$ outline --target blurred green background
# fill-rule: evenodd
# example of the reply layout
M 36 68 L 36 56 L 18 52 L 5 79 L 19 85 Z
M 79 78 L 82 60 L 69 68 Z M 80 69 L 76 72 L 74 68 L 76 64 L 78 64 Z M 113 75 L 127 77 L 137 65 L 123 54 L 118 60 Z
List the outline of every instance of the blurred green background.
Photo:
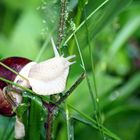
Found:
M 68 3 L 68 7 L 67 11 L 69 14 L 67 21 L 67 27 L 65 33 L 65 40 L 72 32 L 72 25 L 76 27 L 87 18 L 89 14 L 95 11 L 95 14 L 80 28 L 76 34 L 76 37 L 81 50 L 87 73 L 91 84 L 91 87 L 95 94 L 97 87 L 99 102 L 96 104 L 100 106 L 97 111 L 99 111 L 103 125 L 123 140 L 140 140 L 140 57 L 140 0 L 109 0 L 103 7 L 96 11 L 94 10 L 104 2 L 104 0 L 70 0 Z M 0 58 L 3 58 L 13 56 L 20 56 L 29 58 L 33 60 L 37 60 L 41 61 L 54 56 L 50 42 L 50 37 L 53 36 L 56 43 L 59 23 L 60 0 L 0 0 Z M 56 115 L 54 129 L 54 138 L 57 140 L 66 140 L 68 133 L 77 140 L 99 140 L 106 139 L 110 140 L 111 138 L 103 135 L 96 129 L 92 125 L 90 121 L 83 118 L 75 111 L 62 105 L 63 111 L 56 112 Z M 93 101 L 90 95 L 86 80 L 80 85 L 68 99 L 67 103 L 75 107 L 77 110 L 94 119 L 95 117 L 95 111 L 92 104 Z M 65 56 L 72 54 L 76 54 L 76 64 L 73 65 L 70 72 L 67 88 L 73 83 L 83 70 L 81 66 L 80 58 L 75 39 L 73 37 L 68 43 L 63 46 L 63 52 Z M 13 140 L 13 125 L 14 119 L 0 116 L 0 140 Z M 70 121 L 66 123 L 66 116 L 67 114 Z M 41 49 L 44 43 L 46 42 L 44 49 Z M 94 65 L 94 69 L 92 71 L 92 64 Z

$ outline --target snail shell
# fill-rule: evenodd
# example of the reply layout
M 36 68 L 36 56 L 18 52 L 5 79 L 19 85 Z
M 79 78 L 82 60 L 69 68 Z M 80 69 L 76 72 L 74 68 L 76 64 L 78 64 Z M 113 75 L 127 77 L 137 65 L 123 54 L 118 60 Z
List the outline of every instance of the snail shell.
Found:
M 0 90 L 0 114 L 8 116 L 14 115 L 13 114 L 12 106 L 11 105 L 5 97 L 1 89 Z
M 9 84 L 5 82 L 0 80 L 0 114 L 7 116 L 11 116 L 13 115 L 13 111 L 12 106 L 6 98 L 5 98 L 3 90 L 6 86 L 9 86 Z M 17 72 L 18 74 L 24 66 L 30 62 L 32 61 L 30 60 L 25 58 L 19 57 L 8 57 L 10 58 L 2 59 L 0 62 L 1 62 Z M 16 79 L 17 75 L 6 68 L 4 66 L 0 65 L 0 77 L 1 77 L 8 80 L 13 81 Z M 12 95 L 17 97 L 14 97 L 18 100 L 19 100 L 19 96 L 21 98 L 19 95 L 15 94 Z

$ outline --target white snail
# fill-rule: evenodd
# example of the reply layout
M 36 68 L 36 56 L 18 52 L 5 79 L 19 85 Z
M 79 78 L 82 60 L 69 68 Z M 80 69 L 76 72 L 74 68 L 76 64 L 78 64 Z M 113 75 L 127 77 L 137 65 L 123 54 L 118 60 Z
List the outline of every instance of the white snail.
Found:
M 53 41 L 53 39 L 51 39 L 55 56 L 55 57 L 39 63 L 33 62 L 28 63 L 27 65 L 23 67 L 19 74 L 27 78 L 29 80 L 27 81 L 25 80 L 19 76 L 17 76 L 14 82 L 22 81 L 20 83 L 20 85 L 28 87 L 31 87 L 33 91 L 37 94 L 42 95 L 51 95 L 63 92 L 65 90 L 66 84 L 67 79 L 69 71 L 69 66 L 76 62 L 70 62 L 68 61 L 76 56 L 74 55 L 70 56 L 66 58 L 65 58 L 62 56 L 60 56 L 57 50 Z

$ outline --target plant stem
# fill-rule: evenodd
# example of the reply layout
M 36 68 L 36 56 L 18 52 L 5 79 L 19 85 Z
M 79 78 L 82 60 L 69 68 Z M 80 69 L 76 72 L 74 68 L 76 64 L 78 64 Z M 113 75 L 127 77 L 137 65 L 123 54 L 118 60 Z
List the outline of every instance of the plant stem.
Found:
M 64 35 L 65 28 L 66 24 L 66 6 L 67 0 L 61 0 L 61 5 L 60 14 L 60 18 L 58 32 L 57 47 L 57 48 L 60 53 L 60 45 L 63 39 Z M 45 103 L 45 105 L 48 110 L 48 116 L 46 126 L 46 132 L 47 130 L 46 135 L 46 140 L 51 140 L 52 138 L 52 130 L 53 120 L 54 114 L 54 110 L 56 106 L 56 105 L 49 103 Z
M 84 74 L 86 73 L 82 73 L 79 77 L 70 88 L 70 89 L 67 90 L 64 94 L 55 104 L 58 105 L 62 103 L 63 101 L 64 103 L 64 100 L 68 98 L 71 94 L 77 87 L 77 85 L 78 87 L 83 80 L 84 80 L 86 75 Z
M 46 140 L 51 140 L 52 138 L 52 132 L 53 120 L 54 114 L 54 110 L 56 106 L 54 104 L 48 103 L 44 103 L 44 105 L 47 109 L 48 110 L 48 114 L 46 126 Z
M 58 35 L 57 46 L 58 50 L 60 50 L 60 45 L 63 39 L 64 35 L 64 33 L 66 25 L 66 6 L 67 0 L 61 0 L 61 4 L 60 15 L 59 27 L 58 31 Z
M 46 134 L 46 140 L 51 140 L 52 138 L 52 128 L 53 116 L 53 112 L 48 111 L 47 125 L 47 134 L 46 132 L 47 136 Z

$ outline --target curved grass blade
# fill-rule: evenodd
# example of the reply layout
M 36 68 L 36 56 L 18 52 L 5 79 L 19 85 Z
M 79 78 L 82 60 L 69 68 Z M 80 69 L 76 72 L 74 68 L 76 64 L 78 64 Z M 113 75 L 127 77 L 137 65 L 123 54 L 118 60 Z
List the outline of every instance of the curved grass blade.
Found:
M 41 114 L 42 110 L 42 103 L 41 99 L 36 96 L 34 96 L 31 101 L 29 117 L 28 128 L 28 134 L 29 132 L 28 136 L 28 140 L 40 140 L 41 131 L 41 127 L 42 123 L 41 124 L 42 112 Z
M 13 82 L 13 81 L 8 80 L 4 78 L 0 77 L 0 81 L 1 80 L 5 82 L 20 88 L 33 94 L 37 94 L 36 93 L 29 89 L 18 84 Z
M 67 132 L 68 140 L 74 140 L 74 127 L 72 122 L 72 118 L 71 120 L 69 113 L 69 110 L 66 104 L 66 109 L 65 113 L 66 111 L 66 116 L 67 128 Z
M 93 52 L 92 49 L 90 42 L 89 33 L 88 27 L 88 23 L 86 21 L 85 25 L 86 31 L 87 37 L 86 35 L 87 40 L 87 44 L 89 49 L 90 60 L 91 64 L 92 77 L 93 81 L 94 89 L 95 96 L 94 94 L 95 98 L 94 96 L 95 104 L 95 106 L 96 104 L 95 109 L 97 113 L 96 115 L 96 119 L 98 123 L 98 124 L 102 124 L 101 112 L 100 107 L 100 101 L 98 95 L 97 85 L 96 81 L 95 68 L 95 64 L 93 60 L 94 60 L 92 53 Z M 105 139 L 104 133 L 102 129 L 102 128 L 99 127 L 99 129 L 104 139 Z M 86 12 L 84 8 L 84 15 L 86 18 Z
M 95 37 L 109 22 L 118 14 L 127 6 L 133 1 L 131 0 L 117 0 L 113 1 L 109 0 L 106 0 L 102 3 L 94 10 L 91 13 L 76 29 L 66 40 L 64 43 L 64 45 L 68 43 L 74 35 L 76 33 L 81 29 L 86 22 L 90 19 L 103 7 L 107 4 L 108 4 L 105 8 L 102 13 L 102 15 L 98 20 L 94 21 L 94 26 L 92 21 L 90 25 L 89 26 L 89 30 L 91 31 L 90 35 L 90 39 Z M 84 38 L 80 39 L 83 40 L 83 39 Z
M 0 61 L 0 65 L 1 65 L 10 71 L 19 76 L 27 81 L 28 81 L 28 79 L 21 75 L 13 69 L 1 62 Z
M 74 36 L 78 50 L 79 52 L 82 65 L 82 67 L 84 70 L 86 74 L 86 79 L 89 90 L 90 96 L 92 100 L 94 110 L 95 114 L 95 117 L 98 124 L 99 130 L 103 136 L 104 140 L 105 139 L 103 130 L 102 129 L 99 124 L 102 124 L 101 118 L 101 114 L 99 104 L 99 99 L 97 93 L 96 83 L 95 78 L 93 78 L 95 91 L 95 95 L 94 93 L 92 87 L 91 89 L 91 84 L 89 79 L 87 73 L 85 65 L 82 54 L 78 41 L 77 37 L 76 36 L 75 34 Z M 92 55 L 91 58 L 92 59 Z M 94 61 L 90 61 L 92 62 Z M 92 69 L 93 71 L 93 68 Z
M 110 1 L 108 0 L 106 0 L 101 4 L 88 16 L 76 29 L 67 39 L 64 43 L 64 45 L 68 43 L 69 41 L 75 34 L 87 21 L 99 10 L 108 2 Z
M 109 58 L 115 55 L 118 51 L 128 39 L 140 26 L 140 17 L 138 16 L 137 16 L 134 18 L 129 20 L 122 30 L 119 32 L 116 38 L 110 47 L 109 52 L 109 56 L 111 56 L 107 58 L 111 59 Z
M 98 125 L 101 125 L 100 126 L 104 132 L 104 134 L 105 134 L 111 138 L 115 139 L 116 140 L 122 140 L 117 136 L 115 136 L 117 135 L 113 133 L 102 125 L 102 124 L 98 124 L 97 122 L 97 121 L 92 118 L 84 113 L 79 111 L 79 110 L 72 106 L 73 105 L 68 104 L 68 108 L 69 107 L 76 112 L 79 116 L 73 116 L 75 119 L 80 121 L 84 123 L 85 124 L 87 124 L 98 130 L 99 130 L 99 129 Z

